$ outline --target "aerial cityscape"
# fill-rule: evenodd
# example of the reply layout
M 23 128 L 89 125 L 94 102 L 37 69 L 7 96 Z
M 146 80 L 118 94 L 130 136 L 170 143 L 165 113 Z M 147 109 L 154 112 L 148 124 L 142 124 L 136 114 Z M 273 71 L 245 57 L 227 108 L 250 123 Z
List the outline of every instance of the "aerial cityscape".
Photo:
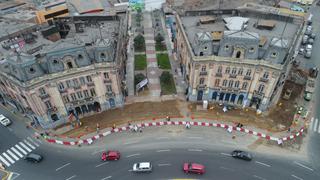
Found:
M 0 180 L 225 180 L 320 180 L 320 108 L 320 91 L 317 86 L 318 80 L 320 49 L 320 0 L 0 0 Z

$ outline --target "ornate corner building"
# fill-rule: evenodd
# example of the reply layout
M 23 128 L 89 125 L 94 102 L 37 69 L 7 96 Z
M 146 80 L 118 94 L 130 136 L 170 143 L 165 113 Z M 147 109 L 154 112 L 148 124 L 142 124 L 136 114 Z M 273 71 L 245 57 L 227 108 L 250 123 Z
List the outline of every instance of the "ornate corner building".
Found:
M 305 24 L 303 18 L 276 13 L 262 8 L 251 8 L 243 7 L 238 9 L 218 10 L 186 11 L 183 15 L 176 15 L 176 20 L 177 38 L 175 44 L 175 49 L 182 73 L 188 85 L 188 89 L 186 90 L 187 98 L 191 101 L 198 101 L 207 100 L 210 102 L 214 102 L 243 107 L 252 107 L 264 111 L 278 100 L 285 80 L 291 67 L 291 62 L 295 57 L 296 49 L 299 45 L 301 40 L 300 36 Z
M 110 16 L 85 16 L 65 17 L 54 19 L 50 26 L 42 27 L 38 27 L 33 30 L 23 31 L 12 33 L 8 32 L 7 36 L 2 38 L 0 52 L 1 57 L 0 64 L 0 98 L 6 103 L 11 105 L 31 118 L 39 123 L 45 128 L 51 128 L 64 123 L 68 121 L 68 114 L 73 113 L 81 117 L 110 109 L 124 105 L 125 84 L 123 84 L 125 76 L 125 62 L 126 56 L 127 14 L 124 13 Z

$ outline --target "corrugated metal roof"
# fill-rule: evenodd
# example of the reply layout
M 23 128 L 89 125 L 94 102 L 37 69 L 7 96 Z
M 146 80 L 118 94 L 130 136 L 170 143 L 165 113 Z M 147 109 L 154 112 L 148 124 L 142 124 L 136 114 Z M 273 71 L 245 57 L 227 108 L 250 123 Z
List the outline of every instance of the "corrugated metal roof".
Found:
M 77 12 L 81 14 L 86 13 L 98 11 L 102 11 L 104 10 L 103 6 L 100 1 L 101 0 L 89 0 L 91 1 L 85 0 L 69 0 L 70 4 L 72 4 L 77 11 Z

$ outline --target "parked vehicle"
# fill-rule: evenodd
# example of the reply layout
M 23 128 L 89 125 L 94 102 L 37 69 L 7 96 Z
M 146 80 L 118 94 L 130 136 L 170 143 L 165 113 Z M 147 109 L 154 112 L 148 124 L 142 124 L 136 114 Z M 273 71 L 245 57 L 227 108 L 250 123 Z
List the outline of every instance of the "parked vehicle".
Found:
M 232 157 L 248 161 L 251 161 L 252 159 L 252 155 L 250 153 L 243 151 L 240 150 L 236 150 L 231 153 Z
M 120 152 L 118 151 L 104 151 L 106 152 L 102 152 L 101 160 L 103 161 L 112 160 L 110 161 L 115 160 L 119 160 L 120 158 Z
M 312 54 L 312 51 L 310 50 L 306 50 L 304 57 L 307 58 L 311 58 Z
M 184 163 L 183 165 L 183 169 L 185 173 L 191 173 L 200 174 L 204 174 L 205 172 L 205 166 L 201 164 L 195 163 Z
M 310 38 L 308 40 L 308 44 L 309 44 L 313 45 L 314 41 L 314 39 Z
M 30 162 L 37 163 L 41 162 L 43 158 L 41 155 L 33 153 L 31 153 L 24 157 L 25 160 Z
M 304 35 L 302 39 L 302 43 L 303 45 L 307 43 L 308 41 L 308 37 L 309 39 L 308 35 Z
M 313 46 L 309 44 L 308 44 L 305 49 L 308 50 L 312 50 Z
M 313 33 L 310 35 L 310 38 L 315 39 L 316 35 L 317 34 Z
M 0 123 L 4 126 L 8 126 L 12 123 L 11 122 L 8 118 L 1 114 L 0 115 Z
M 288 100 L 290 99 L 292 92 L 292 90 L 290 89 L 286 89 L 284 95 L 283 94 L 283 99 Z
M 312 94 L 314 93 L 315 89 L 315 78 L 311 77 L 308 77 L 308 79 L 306 85 L 304 99 L 308 101 L 310 101 L 312 98 Z
M 141 162 L 139 163 L 135 163 L 133 166 L 133 172 L 152 172 L 152 164 L 149 162 Z

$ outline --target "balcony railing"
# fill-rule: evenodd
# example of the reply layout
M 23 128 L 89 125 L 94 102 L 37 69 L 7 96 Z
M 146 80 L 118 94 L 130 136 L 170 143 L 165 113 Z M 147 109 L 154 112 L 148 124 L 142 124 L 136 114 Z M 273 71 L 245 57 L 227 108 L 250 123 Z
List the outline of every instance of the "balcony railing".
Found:
M 74 89 L 75 90 L 81 89 L 81 86 L 75 86 L 73 87 Z
M 204 76 L 208 74 L 208 72 L 206 71 L 201 71 L 200 74 L 200 76 Z
M 244 78 L 244 80 L 251 80 L 251 76 L 245 75 Z
M 199 84 L 197 87 L 198 90 L 202 90 L 206 89 L 207 85 L 203 84 Z
M 259 81 L 264 82 L 268 82 L 270 80 L 267 78 L 261 77 L 259 80 Z
M 112 80 L 110 79 L 106 79 L 105 78 L 104 83 L 112 83 Z
M 89 82 L 88 81 L 87 86 L 92 87 L 90 86 L 94 86 L 94 82 Z
M 222 73 L 217 72 L 216 75 L 216 77 L 222 77 Z
M 67 89 L 59 89 L 59 92 L 62 93 L 67 93 Z
M 229 78 L 236 78 L 238 76 L 235 74 L 231 74 L 230 73 Z
M 41 94 L 40 97 L 42 99 L 46 99 L 50 97 L 50 95 L 48 94 Z
M 115 95 L 115 93 L 111 91 L 107 91 L 109 92 L 106 92 L 106 96 L 109 97 L 114 97 Z

